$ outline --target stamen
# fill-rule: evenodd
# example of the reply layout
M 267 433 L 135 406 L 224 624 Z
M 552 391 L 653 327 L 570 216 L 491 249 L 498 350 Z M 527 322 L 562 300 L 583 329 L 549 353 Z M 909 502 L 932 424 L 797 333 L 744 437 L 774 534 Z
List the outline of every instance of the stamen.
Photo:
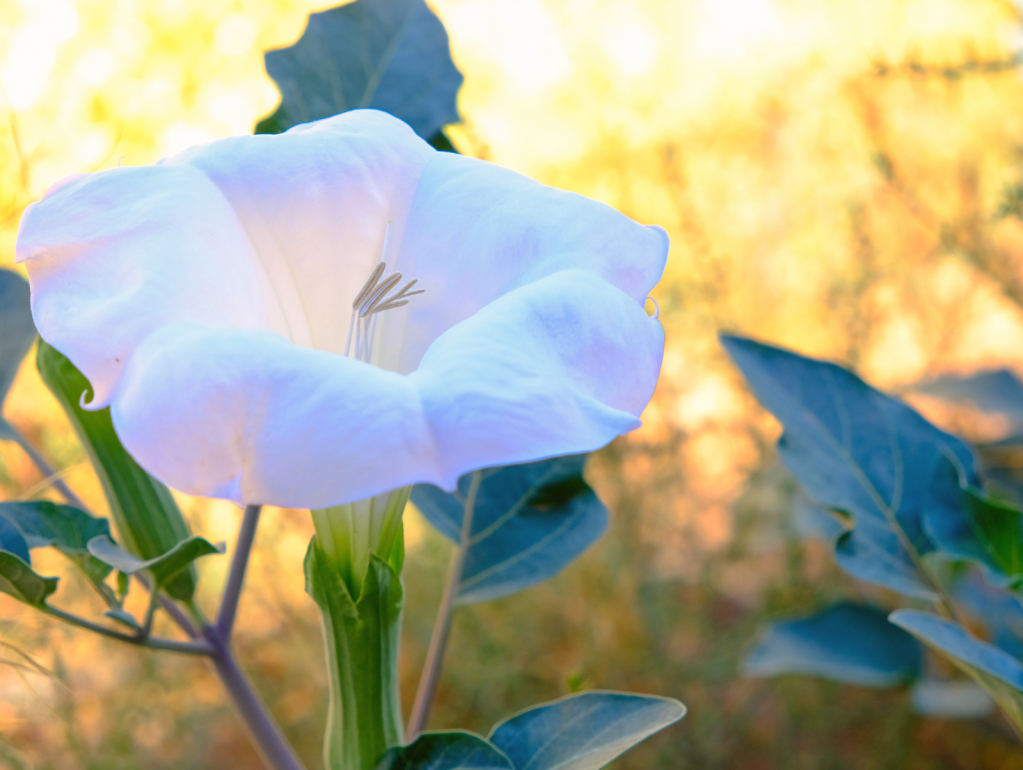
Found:
M 364 300 L 362 309 L 360 315 L 365 316 L 370 314 L 378 303 L 383 299 L 387 292 L 401 280 L 402 273 L 396 273 L 384 280 L 381 284 L 371 295 Z
M 380 262 L 373 271 L 355 299 L 352 304 L 353 310 L 357 308 L 367 294 L 371 292 L 376 285 L 379 278 L 386 268 L 386 263 Z
M 412 289 L 419 282 L 414 278 L 399 289 L 395 290 L 402 278 L 400 271 L 384 278 L 386 263 L 381 261 L 376 266 L 352 303 L 352 311 L 345 348 L 345 357 L 352 355 L 354 341 L 354 358 L 368 363 L 372 359 L 376 330 L 377 313 L 407 305 L 412 296 L 425 293 L 424 289 Z M 385 235 L 385 254 L 390 225 L 389 221 L 388 231 Z

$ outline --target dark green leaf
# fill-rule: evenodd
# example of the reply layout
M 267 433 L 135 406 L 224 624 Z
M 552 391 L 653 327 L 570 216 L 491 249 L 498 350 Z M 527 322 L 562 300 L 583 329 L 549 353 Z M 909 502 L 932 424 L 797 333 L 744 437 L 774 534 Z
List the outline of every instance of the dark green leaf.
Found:
M 73 506 L 57 504 L 49 501 L 0 503 L 0 516 L 10 520 L 19 528 L 31 548 L 53 546 L 70 558 L 98 589 L 111 571 L 109 567 L 91 556 L 87 549 L 87 544 L 92 538 L 100 536 L 110 537 L 109 521 L 91 515 Z M 107 592 L 100 588 L 101 593 L 106 596 Z
M 298 124 L 320 119 L 358 108 L 372 108 L 385 111 L 407 122 L 423 139 L 431 140 L 443 126 L 459 120 L 455 99 L 463 79 L 451 59 L 447 34 L 442 24 L 423 0 L 360 0 L 310 16 L 304 35 L 292 47 L 268 52 L 265 57 L 267 73 L 276 81 L 283 99 L 276 112 L 257 126 L 256 133 L 278 133 Z
M 1 408 L 16 375 L 21 362 L 30 348 L 36 336 L 36 331 L 31 314 L 29 285 L 21 276 L 10 270 L 0 269 L 0 406 Z
M 582 477 L 586 455 L 575 455 L 537 462 L 486 470 L 476 497 L 471 533 L 458 599 L 459 603 L 472 603 L 501 597 L 534 585 L 558 573 L 604 533 L 607 525 L 607 510 Z M 412 501 L 441 533 L 456 543 L 460 542 L 465 500 L 471 477 L 469 473 L 459 480 L 458 491 L 450 494 L 430 485 L 415 485 L 411 497 Z
M 28 564 L 32 564 L 29 551 L 29 546 L 23 533 L 10 521 L 0 515 L 0 550 L 6 551 L 19 557 Z
M 34 572 L 28 562 L 16 555 L 6 551 L 0 551 L 0 590 L 20 601 L 36 607 L 42 607 L 45 603 L 46 598 L 56 590 L 58 578 L 52 577 L 43 577 Z
M 1008 503 L 996 500 L 974 488 L 962 486 L 965 482 L 958 468 L 945 458 L 939 465 L 930 489 L 930 501 L 924 518 L 928 533 L 943 551 L 954 557 L 977 561 L 985 567 L 993 581 L 1005 586 L 1016 586 L 1023 580 L 1023 512 Z
M 153 559 L 161 556 L 190 536 L 189 528 L 169 489 L 139 466 L 123 447 L 113 427 L 109 408 L 93 411 L 84 410 L 79 403 L 83 393 L 91 393 L 91 387 L 86 379 L 67 358 L 44 341 L 39 342 L 37 357 L 37 366 L 44 382 L 60 402 L 88 453 L 103 487 L 121 541 L 127 550 L 143 559 Z M 194 594 L 196 579 L 195 569 L 188 568 L 163 587 L 174 598 L 187 601 Z
M 1018 727 L 1023 728 L 1023 666 L 1013 657 L 994 646 L 971 636 L 959 625 L 933 614 L 911 610 L 898 610 L 890 615 L 891 622 L 914 634 L 929 646 L 942 653 L 989 692 Z
M 844 368 L 738 337 L 722 336 L 722 343 L 745 375 L 761 403 L 781 421 L 785 430 L 778 446 L 781 458 L 810 495 L 824 506 L 850 515 L 856 523 L 854 533 L 867 522 L 873 525 L 869 532 L 841 536 L 838 542 L 855 547 L 855 556 L 839 560 L 846 567 L 853 558 L 869 558 L 872 552 L 890 562 L 878 570 L 861 569 L 856 573 L 890 588 L 918 595 L 919 581 L 908 584 L 900 577 L 916 569 L 905 542 L 922 555 L 935 549 L 924 529 L 923 514 L 927 489 L 938 461 L 946 455 L 955 457 L 972 486 L 979 483 L 970 449 L 960 440 L 934 427 L 906 405 L 877 391 Z M 880 535 L 889 529 L 897 540 Z M 892 559 L 901 568 L 892 570 Z
M 916 678 L 919 674 L 922 656 L 920 646 L 910 634 L 889 623 L 886 613 L 869 606 L 841 602 L 812 617 L 773 624 L 766 629 L 743 663 L 743 673 L 748 676 L 767 677 L 788 674 L 808 675 L 845 683 L 873 687 L 890 687 Z
M 905 595 L 930 601 L 936 600 L 937 595 L 924 581 L 908 556 L 897 534 L 889 528 L 873 520 L 866 519 L 854 529 L 841 534 L 834 542 L 836 560 L 840 567 L 849 574 L 861 580 L 884 586 Z
M 432 732 L 421 734 L 411 745 L 389 749 L 381 759 L 375 770 L 515 770 L 507 756 L 484 738 L 466 731 Z
M 525 710 L 497 724 L 489 736 L 490 741 L 507 755 L 518 770 L 598 770 L 647 737 L 682 718 L 687 713 L 684 704 L 672 699 L 612 692 L 593 691 L 568 696 L 559 700 Z
M 106 535 L 91 539 L 88 543 L 88 550 L 95 558 L 125 574 L 130 575 L 146 570 L 152 574 L 157 587 L 162 587 L 182 571 L 191 566 L 194 561 L 202 556 L 224 553 L 223 546 L 218 547 L 199 537 L 191 537 L 181 542 L 165 554 L 152 559 L 142 560 L 117 546 Z

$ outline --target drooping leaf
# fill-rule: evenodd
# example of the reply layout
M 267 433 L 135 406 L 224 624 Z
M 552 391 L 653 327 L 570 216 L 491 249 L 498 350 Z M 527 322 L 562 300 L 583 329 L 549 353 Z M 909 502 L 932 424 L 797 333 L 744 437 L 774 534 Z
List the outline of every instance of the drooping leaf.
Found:
M 485 471 L 475 501 L 471 532 L 458 598 L 459 603 L 472 603 L 502 597 L 534 585 L 558 573 L 604 533 L 607 525 L 607 510 L 582 476 L 586 455 L 575 455 Z M 460 478 L 457 492 L 450 494 L 430 485 L 415 485 L 410 498 L 437 530 L 456 543 L 460 543 L 466 493 L 471 479 L 471 473 Z
M 99 536 L 90 540 L 87 545 L 90 554 L 102 562 L 129 575 L 145 570 L 152 574 L 157 587 L 163 587 L 178 574 L 192 565 L 195 560 L 203 556 L 224 553 L 224 546 L 216 546 L 201 537 L 191 537 L 179 543 L 167 553 L 152 559 L 142 560 L 113 543 L 108 536 Z
M 981 410 L 1023 417 L 1023 384 L 1014 373 L 1006 369 L 998 369 L 979 372 L 969 376 L 943 376 L 918 384 L 915 389 L 923 393 L 952 401 L 968 400 Z
M 935 650 L 942 653 L 989 692 L 1007 714 L 1018 726 L 1023 727 L 1023 667 L 1017 659 L 994 646 L 971 636 L 959 625 L 934 614 L 910 610 L 898 610 L 889 616 L 891 622 L 909 631 Z
M 911 701 L 916 712 L 922 715 L 943 718 L 961 719 L 980 718 L 986 716 L 995 707 L 995 702 L 989 693 L 974 681 L 961 679 L 953 680 L 922 679 L 914 685 L 911 695 Z
M 973 457 L 966 444 L 930 424 L 908 406 L 870 387 L 845 368 L 738 337 L 722 336 L 722 343 L 746 377 L 761 403 L 781 421 L 785 430 L 779 444 L 779 456 L 810 495 L 826 507 L 851 515 L 857 529 L 869 520 L 876 529 L 859 538 L 842 535 L 840 542 L 861 546 L 855 550 L 858 558 L 869 558 L 870 549 L 903 565 L 902 574 L 916 568 L 902 537 L 921 555 L 935 549 L 923 528 L 923 509 L 927 488 L 937 461 L 947 454 L 955 457 L 972 485 L 979 486 Z M 887 568 L 871 571 L 861 568 L 859 575 L 869 574 L 880 584 L 901 592 L 908 588 L 905 580 L 888 580 L 899 572 Z M 889 528 L 900 542 L 894 550 L 877 533 Z M 849 558 L 839 562 L 847 567 Z
M 83 393 L 92 393 L 87 380 L 65 356 L 41 339 L 37 354 L 37 367 L 44 382 L 61 404 L 89 455 L 104 490 L 121 541 L 127 550 L 143 559 L 153 559 L 163 555 L 190 536 L 189 528 L 169 489 L 146 472 L 125 450 L 115 432 L 108 408 L 91 412 L 83 409 L 80 403 Z M 197 577 L 193 568 L 189 567 L 165 585 L 164 589 L 174 598 L 187 601 L 194 593 Z
M 410 745 L 390 748 L 381 759 L 375 770 L 516 770 L 507 756 L 487 740 L 475 734 L 466 731 L 424 732 Z
M 7 594 L 24 603 L 37 607 L 42 607 L 45 603 L 46 598 L 56 590 L 58 578 L 54 577 L 43 577 L 34 572 L 28 562 L 13 553 L 5 551 L 0 551 L 0 591 Z
M 21 362 L 29 350 L 36 336 L 36 331 L 31 313 L 29 285 L 21 276 L 10 270 L 0 269 L 0 406 L 1 408 L 16 375 Z M 4 431 L 0 425 L 0 437 L 4 437 Z
M 967 486 L 958 468 L 948 458 L 943 458 L 937 467 L 929 492 L 929 503 L 925 512 L 925 526 L 929 535 L 942 551 L 956 558 L 973 560 L 983 565 L 995 582 L 1009 586 L 1018 586 L 1023 579 L 1023 512 L 1011 504 L 994 499 L 977 489 Z
M 592 691 L 573 695 L 519 712 L 495 725 L 489 737 L 490 742 L 506 754 L 516 770 L 599 770 L 623 753 L 656 732 L 681 719 L 686 714 L 686 707 L 675 699 L 613 692 Z
M 922 656 L 919 643 L 909 634 L 888 622 L 886 613 L 869 606 L 841 602 L 812 617 L 778 623 L 767 627 L 743 662 L 743 672 L 746 676 L 767 677 L 789 674 L 814 676 L 839 682 L 871 687 L 890 687 L 916 678 L 920 671 Z
M 302 36 L 292 47 L 267 52 L 265 58 L 267 73 L 276 81 L 283 98 L 277 111 L 259 123 L 255 133 L 277 133 L 303 123 L 363 107 L 383 110 L 405 121 L 427 141 L 439 134 L 443 126 L 458 121 L 456 97 L 463 78 L 451 59 L 447 34 L 442 24 L 423 0 L 358 0 L 352 3 L 312 15 Z
M 49 501 L 0 503 L 0 516 L 14 523 L 25 537 L 30 548 L 53 546 L 70 558 L 98 589 L 110 572 L 112 568 L 88 554 L 87 543 L 94 537 L 111 535 L 107 519 L 94 517 L 74 506 L 57 504 Z M 99 589 L 105 597 L 108 592 Z

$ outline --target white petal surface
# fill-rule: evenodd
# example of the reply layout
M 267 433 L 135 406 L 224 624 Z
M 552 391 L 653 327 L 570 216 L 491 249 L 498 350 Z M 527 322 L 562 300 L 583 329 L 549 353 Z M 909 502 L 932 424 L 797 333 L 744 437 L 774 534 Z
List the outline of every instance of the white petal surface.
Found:
M 107 404 L 123 369 L 139 342 L 155 329 L 167 323 L 192 321 L 214 326 L 265 328 L 266 314 L 251 246 L 227 201 L 202 173 L 187 167 L 154 167 L 123 168 L 82 176 L 55 187 L 45 199 L 28 207 L 22 218 L 17 245 L 17 261 L 26 263 L 31 282 L 33 316 L 41 336 L 71 359 L 94 386 L 94 407 Z
M 565 271 L 514 291 L 439 338 L 416 373 L 407 377 L 330 353 L 301 348 L 273 333 L 214 329 L 193 325 L 168 325 L 147 338 L 134 353 L 112 408 L 115 426 L 126 447 L 140 463 L 167 484 L 189 493 L 291 507 L 321 508 L 361 499 L 408 484 L 427 481 L 451 489 L 461 474 L 477 468 L 595 449 L 640 423 L 636 417 L 653 391 L 663 345 L 662 329 L 628 296 L 585 271 Z
M 663 273 L 668 251 L 668 238 L 662 229 L 640 225 L 608 206 L 576 194 L 547 187 L 514 172 L 486 162 L 449 153 L 435 153 L 421 176 L 407 226 L 397 269 L 417 278 L 425 291 L 406 310 L 381 319 L 392 358 L 381 360 L 381 366 L 405 373 L 415 369 L 427 348 L 439 335 L 508 291 L 562 270 L 577 268 L 596 274 L 641 304 Z
M 148 470 L 169 485 L 190 494 L 229 498 L 244 504 L 270 504 L 288 507 L 318 508 L 364 498 L 423 477 L 434 477 L 435 454 L 417 395 L 407 378 L 342 356 L 300 347 L 273 333 L 212 329 L 194 325 L 170 325 L 157 331 L 137 348 L 111 410 L 115 426 L 127 450 Z
M 399 119 L 374 110 L 356 110 L 318 122 L 300 125 L 281 135 L 230 138 L 184 152 L 164 163 L 188 164 L 203 171 L 229 199 L 256 251 L 274 299 L 270 304 L 274 330 L 303 346 L 343 353 L 351 311 L 351 303 L 381 256 L 390 264 L 396 261 L 413 195 L 425 164 L 436 152 Z M 389 221 L 388 253 L 383 254 Z
M 452 490 L 459 476 L 476 468 L 523 462 L 600 448 L 622 433 L 640 426 L 638 416 L 652 395 L 659 372 L 664 340 L 662 327 L 630 297 L 587 271 L 567 270 L 512 291 L 440 336 L 427 351 L 418 370 L 408 377 L 415 383 L 436 442 L 443 476 L 433 482 Z

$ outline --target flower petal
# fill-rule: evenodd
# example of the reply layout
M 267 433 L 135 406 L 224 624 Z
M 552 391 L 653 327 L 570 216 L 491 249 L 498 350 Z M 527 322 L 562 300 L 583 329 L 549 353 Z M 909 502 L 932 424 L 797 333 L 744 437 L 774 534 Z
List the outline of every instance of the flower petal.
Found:
M 115 427 L 127 450 L 148 470 L 170 486 L 191 494 L 227 498 L 242 504 L 266 504 L 302 508 L 320 508 L 360 499 L 418 480 L 435 476 L 435 454 L 417 394 L 407 378 L 340 355 L 300 347 L 273 333 L 208 328 L 196 325 L 165 325 L 138 346 L 111 407 Z
M 435 151 L 400 120 L 376 110 L 355 110 L 318 122 L 300 125 L 282 134 L 229 138 L 189 150 L 165 162 L 171 164 L 188 164 L 205 172 L 233 205 L 276 292 L 276 304 L 285 323 L 283 331 L 294 343 L 343 354 L 353 300 L 381 257 L 393 264 L 400 247 L 404 226 L 421 171 Z M 383 254 L 386 236 L 388 254 Z
M 551 188 L 488 162 L 447 153 L 435 153 L 422 173 L 405 232 L 398 269 L 418 280 L 426 291 L 403 311 L 385 313 L 381 321 L 391 357 L 380 362 L 383 367 L 406 373 L 414 370 L 428 347 L 439 335 L 505 293 L 559 271 L 576 268 L 592 272 L 642 304 L 664 270 L 669 239 L 661 228 L 640 225 L 608 206 L 576 194 Z
M 94 390 L 93 405 L 100 408 L 108 402 L 122 370 L 139 341 L 162 324 L 189 321 L 215 326 L 264 329 L 268 323 L 255 260 L 247 239 L 230 205 L 202 173 L 187 167 L 156 167 L 123 168 L 71 178 L 54 187 L 44 199 L 27 207 L 22 219 L 17 244 L 17 261 L 26 263 L 31 283 L 33 316 L 41 336 L 72 360 L 91 382 Z
M 578 270 L 561 272 L 510 293 L 438 338 L 415 373 L 407 377 L 328 352 L 305 349 L 269 332 L 215 329 L 189 324 L 166 325 L 141 342 L 130 362 L 111 406 L 115 426 L 126 447 L 144 467 L 166 483 L 187 493 L 290 507 L 321 508 L 357 500 L 420 481 L 452 488 L 461 474 L 483 466 L 514 463 L 595 449 L 640 423 L 636 417 L 653 392 L 663 348 L 663 330 L 631 298 L 590 273 Z
M 461 474 L 476 468 L 516 463 L 596 449 L 641 424 L 637 417 L 652 396 L 663 353 L 663 329 L 631 297 L 586 270 L 570 270 L 557 273 L 508 293 L 439 337 L 427 351 L 418 370 L 408 377 L 415 383 L 437 447 L 443 477 L 433 482 L 452 490 Z

